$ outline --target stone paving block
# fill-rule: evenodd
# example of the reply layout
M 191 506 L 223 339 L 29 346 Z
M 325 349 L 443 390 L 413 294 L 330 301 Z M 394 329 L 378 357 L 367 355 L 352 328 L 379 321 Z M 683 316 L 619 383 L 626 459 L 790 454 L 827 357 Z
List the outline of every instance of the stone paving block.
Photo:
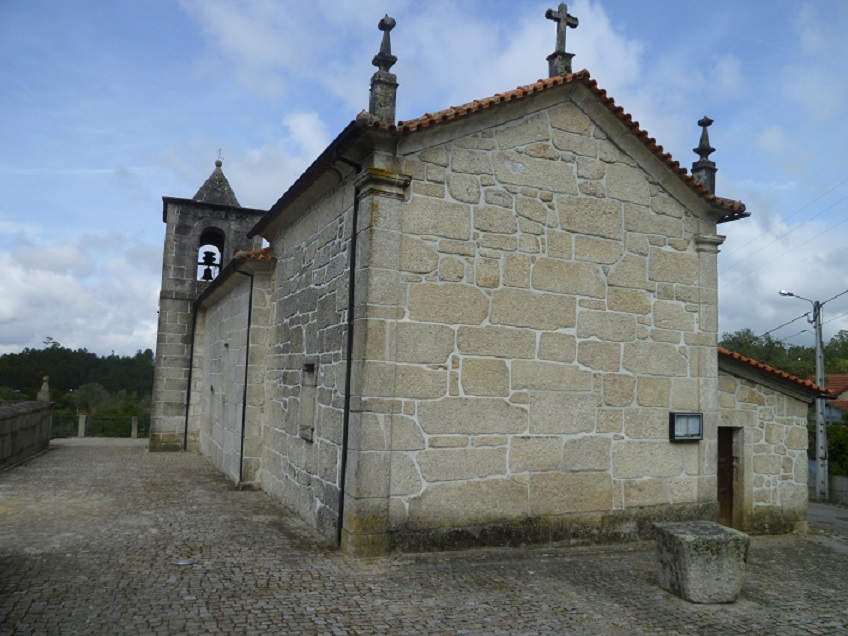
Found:
M 352 560 L 263 492 L 236 491 L 203 457 L 189 453 L 148 453 L 144 441 L 86 439 L 54 440 L 49 452 L 25 464 L 0 473 L 0 634 L 428 634 L 496 634 L 594 636 L 751 634 L 756 636 L 848 633 L 848 608 L 844 600 L 844 580 L 848 565 L 848 533 L 822 535 L 814 523 L 809 537 L 782 536 L 752 537 L 746 579 L 736 603 L 721 606 L 690 604 L 657 587 L 655 547 L 649 543 L 586 547 L 555 545 L 404 555 L 375 559 Z M 187 566 L 172 565 L 179 557 L 193 561 Z

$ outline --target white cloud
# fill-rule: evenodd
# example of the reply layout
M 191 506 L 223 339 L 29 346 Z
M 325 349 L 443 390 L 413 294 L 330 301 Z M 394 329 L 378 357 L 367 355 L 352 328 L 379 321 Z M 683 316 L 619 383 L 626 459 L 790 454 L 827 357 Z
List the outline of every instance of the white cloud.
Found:
M 712 70 L 711 87 L 714 95 L 719 95 L 725 100 L 739 99 L 748 95 L 750 91 L 749 86 L 742 72 L 742 61 L 733 54 L 724 54 L 717 57 Z
M 272 97 L 291 94 L 297 82 L 316 83 L 344 98 L 348 96 L 345 85 L 351 67 L 361 60 L 371 60 L 363 46 L 367 35 L 373 55 L 379 45 L 375 16 L 380 16 L 384 4 L 375 0 L 341 3 L 328 0 L 313 0 L 308 3 L 274 2 L 263 0 L 181 0 L 180 5 L 187 14 L 201 24 L 214 46 L 208 53 L 215 62 L 200 60 L 203 72 L 219 74 L 222 63 L 225 69 L 230 68 L 241 84 L 258 95 Z M 405 3 L 393 3 L 401 10 Z M 333 73 L 326 72 L 331 65 L 335 67 Z
M 802 222 L 789 225 L 774 215 L 759 214 L 719 228 L 728 238 L 719 257 L 720 271 L 720 304 L 722 311 L 721 333 L 748 327 L 761 334 L 809 311 L 810 305 L 797 299 L 779 296 L 777 292 L 783 288 L 812 300 L 825 301 L 848 288 L 848 277 L 843 276 L 844 246 L 848 240 L 848 228 L 824 221 Z M 826 306 L 826 321 L 848 311 L 848 294 Z M 826 340 L 840 329 L 848 329 L 848 318 L 842 317 L 829 323 L 824 330 Z M 785 338 L 806 327 L 804 319 L 771 334 L 776 338 Z
M 88 235 L 77 244 L 40 242 L 18 247 L 14 250 L 0 250 L 0 296 L 5 300 L 0 305 L 0 353 L 16 352 L 27 346 L 40 348 L 45 337 L 50 336 L 69 348 L 85 348 L 100 353 L 113 351 L 130 355 L 140 348 L 155 347 L 161 250 L 125 235 L 113 233 Z

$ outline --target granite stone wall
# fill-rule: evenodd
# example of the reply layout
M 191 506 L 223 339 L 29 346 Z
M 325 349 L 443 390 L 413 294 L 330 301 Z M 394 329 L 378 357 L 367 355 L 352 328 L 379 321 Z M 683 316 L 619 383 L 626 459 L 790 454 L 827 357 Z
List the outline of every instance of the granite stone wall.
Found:
M 739 444 L 735 444 L 734 455 L 740 458 L 740 472 L 734 497 L 735 503 L 734 518 L 738 520 L 743 530 L 754 532 L 787 532 L 793 530 L 796 523 L 805 519 L 808 496 L 807 424 L 808 402 L 752 379 L 741 377 L 723 369 L 720 372 L 720 425 L 739 429 Z
M 271 242 L 277 262 L 273 278 L 269 321 L 270 325 L 261 448 L 261 465 L 257 477 L 263 489 L 274 496 L 329 538 L 335 537 L 339 509 L 342 430 L 346 363 L 345 357 L 351 223 L 354 189 L 351 179 L 329 191 L 305 209 L 295 213 Z
M 396 536 L 387 541 L 402 544 L 404 535 L 511 524 L 591 524 L 609 513 L 637 514 L 646 507 L 710 508 L 716 500 L 715 440 L 717 415 L 716 302 L 716 247 L 722 240 L 697 197 L 657 168 L 655 159 L 603 109 L 594 107 L 578 89 L 573 101 L 541 96 L 530 107 L 518 105 L 402 139 L 398 152 L 402 159 L 379 167 L 412 178 L 399 211 L 374 212 L 369 244 L 370 290 L 359 392 L 369 399 L 357 421 L 357 450 L 352 466 L 360 501 L 371 501 L 344 524 L 364 534 Z M 705 442 L 673 445 L 668 439 L 668 411 L 705 412 Z

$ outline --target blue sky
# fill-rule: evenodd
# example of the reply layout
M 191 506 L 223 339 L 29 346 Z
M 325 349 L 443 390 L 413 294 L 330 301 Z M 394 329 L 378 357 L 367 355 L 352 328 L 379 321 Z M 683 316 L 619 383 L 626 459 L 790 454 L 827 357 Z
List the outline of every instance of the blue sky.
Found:
M 399 83 L 398 119 L 406 119 L 526 84 L 546 75 L 546 57 L 555 47 L 555 26 L 543 16 L 554 3 L 525 0 L 401 1 L 148 0 L 144 2 L 69 0 L 0 0 L 0 245 L 0 354 L 39 346 L 47 335 L 69 347 L 125 354 L 154 346 L 162 245 L 161 196 L 191 197 L 211 172 L 220 148 L 226 173 L 242 205 L 267 209 L 360 109 L 367 108 L 371 61 L 379 46 L 378 20 L 387 12 L 398 20 L 392 40 Z M 695 121 L 705 114 L 716 120 L 710 132 L 718 167 L 717 194 L 745 201 L 753 217 L 719 228 L 728 237 L 720 256 L 720 331 L 749 327 L 760 334 L 807 312 L 807 302 L 777 296 L 780 287 L 822 302 L 848 289 L 848 177 L 843 156 L 848 138 L 848 119 L 843 115 L 848 91 L 848 3 L 836 0 L 801 3 L 779 0 L 718 0 L 709 4 L 663 0 L 576 0 L 568 6 L 581 25 L 567 34 L 576 70 L 584 68 L 683 165 L 691 166 L 699 134 Z M 848 327 L 848 294 L 825 305 L 825 339 Z M 803 318 L 773 334 L 800 344 L 813 344 Z

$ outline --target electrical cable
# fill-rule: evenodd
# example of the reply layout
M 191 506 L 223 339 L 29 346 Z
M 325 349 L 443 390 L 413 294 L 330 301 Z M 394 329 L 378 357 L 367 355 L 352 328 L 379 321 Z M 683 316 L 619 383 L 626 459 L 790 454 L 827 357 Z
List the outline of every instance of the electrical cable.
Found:
M 844 317 L 848 316 L 848 312 L 847 312 L 821 323 L 824 325 Z
M 837 205 L 848 198 L 848 194 L 844 197 L 829 207 L 824 209 L 817 214 L 795 227 L 776 237 L 770 242 L 755 250 L 751 251 L 748 255 L 725 267 L 725 271 L 727 271 L 734 268 L 745 261 L 751 258 L 758 253 L 789 235 L 798 230 L 808 223 Z
M 786 222 L 807 208 L 820 200 L 830 193 L 837 189 L 848 182 L 848 177 L 846 179 L 822 193 L 820 196 L 806 204 L 789 215 L 782 220 Z M 765 247 L 780 239 L 819 216 L 830 208 L 825 209 L 805 221 L 795 228 L 786 232 L 764 247 Z M 726 255 L 728 257 L 746 247 L 759 240 L 763 236 L 759 236 L 744 244 L 736 246 L 735 248 L 727 252 Z M 843 197 L 837 204 L 843 200 Z
M 748 277 L 761 268 L 779 259 L 784 258 L 786 254 L 795 250 L 820 237 L 821 236 L 830 232 L 835 228 L 847 222 L 848 222 L 848 217 L 838 223 L 834 224 L 800 244 L 788 249 L 771 259 L 762 263 L 758 266 L 751 269 L 741 276 L 738 277 L 731 281 L 722 283 L 719 287 L 721 288 L 727 285 L 732 285 Z
M 772 329 L 760 335 L 759 337 L 764 337 L 769 334 L 797 321 L 801 319 L 809 316 L 810 312 L 806 312 L 806 313 L 791 320 L 790 321 Z

